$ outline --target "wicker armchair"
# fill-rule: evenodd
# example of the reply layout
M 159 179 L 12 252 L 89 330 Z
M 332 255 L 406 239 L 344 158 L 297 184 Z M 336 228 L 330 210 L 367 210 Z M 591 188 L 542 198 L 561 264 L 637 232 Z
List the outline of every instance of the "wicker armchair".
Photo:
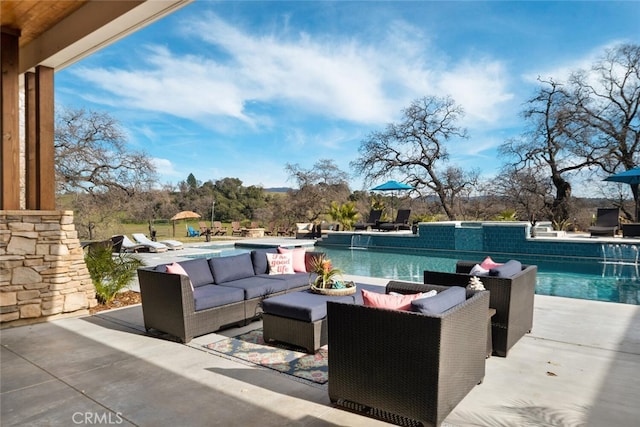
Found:
M 505 358 L 512 346 L 525 334 L 531 332 L 533 320 L 533 309 L 535 289 L 537 274 L 537 265 L 523 265 L 521 272 L 509 278 L 503 278 L 488 276 L 479 277 L 485 288 L 490 291 L 490 307 L 495 309 L 496 313 L 492 318 L 492 337 L 494 354 Z M 429 271 L 424 271 L 424 283 L 451 286 L 467 286 L 469 279 L 469 273 L 477 262 L 469 261 L 458 261 L 456 265 L 456 273 L 452 273 Z
M 328 337 L 330 353 L 329 362 L 329 398 L 335 404 L 391 423 L 414 425 L 418 424 L 438 426 L 474 386 L 482 382 L 485 372 L 487 330 L 488 292 L 468 292 L 466 301 L 439 315 L 429 315 L 406 311 L 390 310 L 336 302 L 327 302 Z M 413 283 L 412 288 L 404 286 L 395 287 L 395 282 L 390 282 L 386 290 L 404 293 L 445 289 L 445 287 Z

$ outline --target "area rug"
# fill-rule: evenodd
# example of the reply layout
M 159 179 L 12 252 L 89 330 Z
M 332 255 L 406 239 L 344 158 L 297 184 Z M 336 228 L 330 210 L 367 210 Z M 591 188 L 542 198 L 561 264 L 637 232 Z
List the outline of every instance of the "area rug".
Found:
M 215 353 L 259 365 L 299 379 L 319 384 L 326 384 L 328 380 L 328 351 L 327 346 L 322 347 L 314 354 L 307 354 L 295 348 L 278 343 L 264 343 L 262 329 L 257 329 L 244 334 L 205 345 L 203 347 Z

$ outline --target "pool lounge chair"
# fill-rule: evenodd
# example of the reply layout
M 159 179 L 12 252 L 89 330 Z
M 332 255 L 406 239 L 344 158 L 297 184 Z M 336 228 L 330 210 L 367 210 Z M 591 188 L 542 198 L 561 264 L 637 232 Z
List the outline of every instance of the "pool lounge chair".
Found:
M 354 230 L 370 230 L 377 225 L 380 220 L 382 214 L 382 210 L 371 209 L 367 221 L 354 224 Z
M 150 252 L 151 248 L 147 245 L 136 243 L 134 242 L 125 235 L 120 236 L 112 236 L 112 240 L 119 237 L 122 237 L 121 244 L 121 252 L 133 252 L 135 253 L 140 252 Z
M 613 237 L 619 228 L 619 208 L 598 208 L 597 211 L 596 222 L 594 226 L 588 228 L 588 230 L 592 236 L 608 236 Z
M 156 243 L 163 244 L 167 246 L 168 250 L 177 250 L 184 249 L 183 243 L 179 241 L 175 240 L 165 240 L 157 242 L 154 242 L 146 237 L 143 233 L 133 233 L 132 235 L 134 239 L 137 243 L 147 245 L 150 243 L 154 244 Z
M 411 229 L 411 225 L 409 223 L 409 219 L 411 212 L 409 209 L 403 210 L 402 209 L 397 212 L 396 218 L 394 222 L 382 222 L 377 225 L 378 230 L 388 231 L 409 230 Z
M 150 252 L 165 252 L 169 250 L 168 246 L 164 244 L 159 242 L 155 242 L 147 238 L 144 234 L 140 233 L 133 233 L 132 235 L 135 241 L 139 244 L 148 247 Z

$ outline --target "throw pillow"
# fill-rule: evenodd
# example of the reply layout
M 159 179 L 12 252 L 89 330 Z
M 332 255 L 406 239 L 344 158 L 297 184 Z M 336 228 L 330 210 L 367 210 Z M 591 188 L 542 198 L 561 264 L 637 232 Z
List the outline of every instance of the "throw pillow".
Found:
M 423 293 L 403 295 L 399 295 L 384 294 L 368 291 L 365 289 L 361 289 L 364 305 L 366 306 L 397 310 L 409 310 L 411 306 L 411 302 L 416 299 L 424 297 Z
M 296 223 L 297 230 L 298 232 L 311 231 L 313 223 Z
M 476 276 L 488 276 L 490 270 L 485 268 L 484 268 L 478 264 L 476 264 L 471 270 L 469 274 L 469 275 Z
M 506 263 L 497 267 L 493 268 L 489 271 L 489 275 L 492 276 L 506 278 L 512 277 L 521 271 L 522 267 L 520 262 L 515 260 L 511 260 Z
M 166 272 L 171 274 L 175 274 L 182 275 L 189 277 L 187 273 L 181 265 L 175 262 L 171 264 L 166 266 Z M 193 285 L 190 279 L 190 283 L 192 291 L 194 290 L 194 289 Z
M 411 302 L 411 309 L 414 311 L 425 314 L 440 314 L 461 303 L 466 300 L 466 292 L 465 288 L 457 286 L 452 286 L 447 289 L 430 298 L 422 298 Z
M 269 275 L 284 274 L 294 274 L 292 254 L 290 253 L 278 254 L 274 254 L 268 253 L 266 254 L 269 265 Z
M 289 249 L 281 247 L 278 247 L 278 251 L 280 254 L 287 253 L 292 253 L 293 267 L 294 272 L 302 272 L 306 273 L 307 271 L 305 263 L 305 252 L 306 252 L 304 248 L 299 248 Z
M 491 257 L 487 256 L 484 261 L 480 264 L 481 267 L 487 270 L 489 270 L 491 269 L 499 266 L 503 264 L 499 263 L 497 263 L 492 260 Z

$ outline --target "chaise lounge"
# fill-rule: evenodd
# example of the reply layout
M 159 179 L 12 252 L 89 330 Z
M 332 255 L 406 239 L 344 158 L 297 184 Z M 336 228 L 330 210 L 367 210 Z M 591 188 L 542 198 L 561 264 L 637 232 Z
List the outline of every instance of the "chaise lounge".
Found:
M 613 237 L 619 228 L 619 208 L 598 208 L 597 211 L 596 221 L 594 226 L 589 227 L 588 231 L 589 231 L 592 237 L 597 236 L 606 236 Z
M 363 222 L 359 222 L 353 225 L 355 230 L 365 230 L 369 231 L 378 224 L 381 218 L 383 210 L 379 210 L 371 209 L 367 220 Z
M 395 221 L 391 222 L 378 222 L 377 226 L 378 230 L 387 231 L 410 230 L 411 228 L 409 222 L 411 210 L 402 210 L 398 210 Z

